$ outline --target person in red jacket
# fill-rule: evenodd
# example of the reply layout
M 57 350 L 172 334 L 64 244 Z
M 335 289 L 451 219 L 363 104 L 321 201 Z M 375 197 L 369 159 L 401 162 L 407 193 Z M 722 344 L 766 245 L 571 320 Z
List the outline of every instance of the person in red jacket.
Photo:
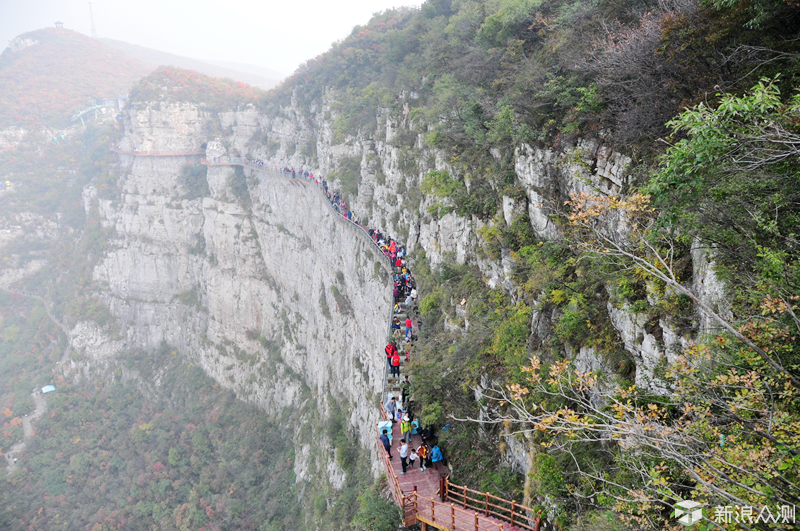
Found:
M 391 358 L 391 372 L 392 376 L 395 376 L 399 378 L 400 374 L 400 357 L 398 351 L 395 349 L 393 354 Z
M 408 338 L 412 335 L 412 329 L 413 323 L 411 318 L 407 317 L 405 321 L 405 337 Z
M 389 366 L 390 370 L 391 370 L 392 364 L 392 359 L 393 355 L 397 352 L 397 350 L 394 344 L 390 342 L 385 348 L 385 352 L 387 357 L 387 362 Z

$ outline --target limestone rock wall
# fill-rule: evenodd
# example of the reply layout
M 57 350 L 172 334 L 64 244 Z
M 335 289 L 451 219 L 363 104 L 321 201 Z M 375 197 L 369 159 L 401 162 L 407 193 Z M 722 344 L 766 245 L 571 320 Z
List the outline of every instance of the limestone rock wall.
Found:
M 179 103 L 162 102 L 146 104 L 135 104 L 124 113 L 125 136 L 119 146 L 125 150 L 133 150 L 163 152 L 176 152 L 180 153 L 198 151 L 205 137 L 204 129 L 210 118 L 210 113 L 204 112 L 201 107 L 191 103 Z
M 381 346 L 386 338 L 391 301 L 389 278 L 369 244 L 360 239 L 329 208 L 316 186 L 250 170 L 237 177 L 232 167 L 208 167 L 210 197 L 188 200 L 178 175 L 185 164 L 199 164 L 199 157 L 138 157 L 119 155 L 124 168 L 119 201 L 98 200 L 95 193 L 83 194 L 87 209 L 96 204 L 105 225 L 114 229 L 110 248 L 93 271 L 99 296 L 119 322 L 117 336 L 82 322 L 73 333 L 73 347 L 95 363 L 125 348 L 157 349 L 163 342 L 175 347 L 223 385 L 234 390 L 240 398 L 257 404 L 273 417 L 307 411 L 325 418 L 330 399 L 348 404 L 348 423 L 364 448 L 374 449 L 373 423 L 378 419 L 377 401 L 386 369 Z M 132 129 L 123 141 L 134 148 L 199 145 L 197 140 L 183 140 L 180 131 L 198 131 L 202 126 L 201 113 L 185 106 L 161 107 L 157 112 L 131 111 Z M 312 463 L 318 456 L 334 454 L 325 441 L 298 441 L 296 467 L 298 477 L 309 476 L 308 469 L 327 470 L 334 485 L 343 477 L 334 460 Z M 142 126 L 145 116 L 158 115 L 160 123 L 181 124 L 176 130 Z M 237 197 L 230 185 L 235 178 L 243 179 L 248 189 L 246 197 Z

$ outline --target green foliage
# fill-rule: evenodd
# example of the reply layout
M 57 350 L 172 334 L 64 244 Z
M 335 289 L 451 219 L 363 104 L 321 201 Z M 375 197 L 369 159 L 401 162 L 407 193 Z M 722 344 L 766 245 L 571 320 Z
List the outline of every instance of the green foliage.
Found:
M 434 203 L 430 208 L 431 213 L 441 216 L 454 212 L 461 216 L 469 216 L 474 214 L 483 217 L 493 215 L 499 203 L 498 193 L 492 189 L 487 178 L 469 175 L 463 179 L 470 179 L 470 188 L 468 189 L 464 180 L 451 176 L 449 172 L 433 170 L 425 177 L 420 188 L 422 192 L 446 200 L 441 202 Z
M 503 321 L 499 323 L 494 335 L 492 344 L 490 348 L 491 355 L 502 360 L 510 367 L 515 368 L 526 364 L 529 356 L 527 346 L 530 333 L 531 310 L 526 304 L 519 304 L 510 310 L 509 314 Z
M 11 180 L 14 188 L 13 193 L 0 194 L 0 206 L 4 212 L 32 212 L 47 217 L 58 211 L 63 214 L 63 222 L 74 228 L 81 228 L 86 223 L 86 215 L 82 202 L 82 188 L 91 182 L 95 185 L 99 197 L 106 199 L 118 198 L 116 156 L 107 147 L 119 134 L 111 124 L 88 124 L 86 128 L 56 142 L 27 142 L 15 147 L 0 151 L 0 167 L 4 170 L 2 180 Z
M 713 6 L 715 8 L 722 11 L 736 11 L 743 12 L 748 19 L 744 26 L 750 28 L 759 29 L 774 21 L 775 18 L 785 12 L 788 3 L 780 0 L 759 0 L 746 2 L 741 0 L 705 0 L 704 4 Z
M 183 291 L 174 296 L 173 300 L 190 307 L 201 307 L 201 302 L 196 289 L 189 290 Z
M 374 486 L 361 493 L 358 497 L 358 510 L 351 523 L 353 531 L 395 531 L 402 522 L 400 510 L 394 502 L 388 489 L 386 476 L 382 475 L 376 482 Z
M 235 166 L 232 174 L 228 178 L 228 186 L 236 200 L 246 209 L 249 210 L 252 205 L 247 179 L 241 166 Z
M 207 179 L 207 167 L 199 164 L 188 163 L 181 168 L 178 180 L 179 183 L 185 191 L 183 199 L 191 200 L 206 197 L 210 195 L 210 191 Z
M 212 527 L 256 530 L 266 522 L 283 529 L 294 526 L 300 516 L 295 497 L 292 444 L 275 423 L 268 421 L 262 411 L 239 401 L 196 368 L 182 364 L 166 348 L 157 353 L 136 353 L 128 357 L 129 366 L 145 375 L 157 370 L 163 381 L 163 393 L 145 400 L 133 383 L 110 382 L 95 389 L 76 387 L 63 383 L 47 397 L 49 414 L 38 421 L 37 435 L 26 442 L 25 467 L 13 475 L 19 489 L 2 489 L 0 497 L 15 519 L 9 529 L 99 526 L 108 528 L 145 529 L 170 529 Z M 44 495 L 50 499 L 52 511 L 39 512 Z
M 52 366 L 59 360 L 66 345 L 66 339 L 55 323 L 48 318 L 44 308 L 39 302 L 31 298 L 0 291 L 0 371 L 4 376 L 0 381 L 0 410 L 6 410 L 2 418 L 3 425 L 0 440 L 0 450 L 6 451 L 22 437 L 21 418 L 23 414 L 32 413 L 34 405 L 30 395 L 31 389 L 52 382 Z
M 530 27 L 535 19 L 535 14 L 542 4 L 542 0 L 504 0 L 496 3 L 497 9 L 494 13 L 486 17 L 477 34 L 478 41 L 490 45 L 502 45 L 512 38 L 524 37 L 526 30 L 530 32 Z
M 361 169 L 362 158 L 359 156 L 345 157 L 339 160 L 336 167 L 336 171 L 329 174 L 328 179 L 330 181 L 338 180 L 340 185 L 339 189 L 344 196 L 353 199 L 358 193 L 358 187 L 362 180 Z
M 764 79 L 750 93 L 740 96 L 724 95 L 715 108 L 702 104 L 687 110 L 669 124 L 677 134 L 685 134 L 665 155 L 659 170 L 648 187 L 656 205 L 663 208 L 665 222 L 676 225 L 689 237 L 696 237 L 716 248 L 726 276 L 741 276 L 746 272 L 753 276 L 746 286 L 751 288 L 760 281 L 772 285 L 772 292 L 791 293 L 800 278 L 799 249 L 794 242 L 800 217 L 795 199 L 800 193 L 800 172 L 796 163 L 797 121 L 800 117 L 800 95 L 794 95 L 784 104 L 776 81 Z
M 361 89 L 351 87 L 339 94 L 338 103 L 334 108 L 338 113 L 333 122 L 334 143 L 343 143 L 346 136 L 354 136 L 360 131 L 372 131 L 376 126 L 376 115 L 380 107 L 391 107 L 395 101 L 390 90 L 378 82 L 374 82 Z
M 437 403 L 431 403 L 425 405 L 420 413 L 419 418 L 420 421 L 423 426 L 432 425 L 441 425 L 445 419 L 445 416 L 441 405 Z
M 324 289 L 321 289 L 320 292 L 319 302 L 322 313 L 326 318 L 330 319 L 331 315 Z
M 542 495 L 554 498 L 562 498 L 566 493 L 566 480 L 563 471 L 562 464 L 558 462 L 554 456 L 544 453 L 538 453 L 534 455 L 531 477 L 536 483 Z
M 330 400 L 336 405 L 330 413 L 326 433 L 328 440 L 335 448 L 337 462 L 344 470 L 353 471 L 356 467 L 356 462 L 360 457 L 360 449 L 358 445 L 357 440 L 348 428 L 346 423 L 347 419 L 345 410 L 341 407 L 341 403 L 334 400 Z

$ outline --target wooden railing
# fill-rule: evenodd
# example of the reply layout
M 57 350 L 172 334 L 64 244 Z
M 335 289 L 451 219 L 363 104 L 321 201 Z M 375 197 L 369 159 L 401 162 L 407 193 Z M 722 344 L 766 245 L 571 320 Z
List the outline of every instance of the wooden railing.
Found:
M 398 506 L 404 507 L 404 496 L 397 477 L 392 467 L 387 453 L 380 439 L 381 433 L 378 431 L 377 436 L 378 451 L 381 456 L 385 468 L 387 472 L 387 476 L 394 499 Z
M 131 151 L 122 149 L 116 146 L 112 145 L 109 150 L 117 153 L 135 156 L 162 157 L 171 156 L 191 156 L 204 155 L 206 151 L 177 152 L 163 152 L 149 151 L 135 150 Z
M 413 508 L 412 512 L 416 521 L 430 525 L 440 529 L 446 529 L 454 531 L 504 531 L 510 528 L 503 522 L 490 519 L 473 510 L 467 510 L 453 503 L 445 503 L 432 498 L 428 498 L 420 495 L 415 491 L 406 496 L 405 503 Z
M 541 511 L 536 512 L 535 516 L 532 508 L 519 504 L 515 500 L 509 501 L 486 492 L 482 493 L 464 486 L 450 483 L 449 476 L 445 479 L 443 499 L 455 502 L 465 509 L 472 509 L 481 513 L 507 522 L 514 526 L 531 531 L 538 531 L 541 524 Z

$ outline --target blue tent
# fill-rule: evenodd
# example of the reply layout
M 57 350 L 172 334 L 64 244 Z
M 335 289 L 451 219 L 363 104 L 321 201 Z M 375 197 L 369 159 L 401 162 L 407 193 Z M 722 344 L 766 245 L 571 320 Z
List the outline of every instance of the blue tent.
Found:
M 42 393 L 48 393 L 54 391 L 55 391 L 55 387 L 52 385 L 48 385 L 42 388 Z

